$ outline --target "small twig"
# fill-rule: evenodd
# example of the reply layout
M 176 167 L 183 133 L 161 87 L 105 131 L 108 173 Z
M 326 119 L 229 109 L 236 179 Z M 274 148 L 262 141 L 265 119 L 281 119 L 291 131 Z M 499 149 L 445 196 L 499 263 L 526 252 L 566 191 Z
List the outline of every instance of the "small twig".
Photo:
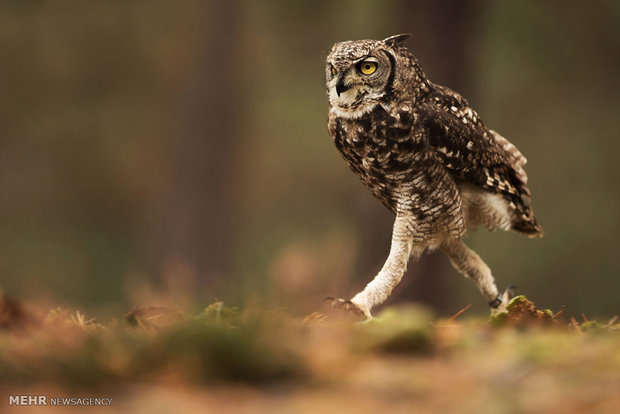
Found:
M 586 322 L 590 322 L 589 321 L 584 313 L 581 314 L 581 315 L 584 321 L 584 322 L 588 323 Z
M 310 323 L 321 322 L 326 321 L 327 317 L 324 313 L 314 312 L 304 317 L 303 322 L 306 323 Z
M 570 321 L 572 325 L 577 332 L 582 333 L 582 331 L 579 325 L 575 319 L 575 318 L 571 316 L 570 319 Z
M 459 316 L 467 310 L 472 306 L 472 304 L 468 304 L 463 308 L 449 318 L 450 321 L 453 321 Z

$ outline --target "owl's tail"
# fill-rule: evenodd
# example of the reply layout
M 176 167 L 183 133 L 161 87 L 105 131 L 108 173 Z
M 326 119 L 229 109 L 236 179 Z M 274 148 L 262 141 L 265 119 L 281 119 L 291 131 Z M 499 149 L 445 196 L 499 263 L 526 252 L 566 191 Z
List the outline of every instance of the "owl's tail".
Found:
M 489 130 L 496 142 L 503 150 L 508 156 L 510 160 L 510 163 L 514 170 L 518 178 L 525 184 L 527 183 L 528 179 L 523 167 L 527 163 L 527 159 L 523 155 L 517 148 L 517 147 L 505 138 L 493 130 Z
M 513 230 L 526 234 L 529 237 L 533 238 L 538 236 L 542 238 L 544 233 L 542 228 L 535 218 L 530 208 L 528 214 L 524 214 L 518 219 L 513 222 L 512 227 Z

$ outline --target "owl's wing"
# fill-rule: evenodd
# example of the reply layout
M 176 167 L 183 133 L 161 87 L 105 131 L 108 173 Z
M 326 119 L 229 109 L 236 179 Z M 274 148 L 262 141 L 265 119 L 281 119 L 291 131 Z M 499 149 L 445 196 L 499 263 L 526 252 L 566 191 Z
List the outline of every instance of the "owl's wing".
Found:
M 526 160 L 516 147 L 503 137 L 485 126 L 465 99 L 455 92 L 438 85 L 433 85 L 432 92 L 427 101 L 418 106 L 419 123 L 428 131 L 429 144 L 446 169 L 458 180 L 472 184 L 491 192 L 503 195 L 524 220 L 524 225 L 531 224 L 531 232 L 539 230 L 530 207 L 530 192 L 527 186 L 527 177 L 523 168 Z

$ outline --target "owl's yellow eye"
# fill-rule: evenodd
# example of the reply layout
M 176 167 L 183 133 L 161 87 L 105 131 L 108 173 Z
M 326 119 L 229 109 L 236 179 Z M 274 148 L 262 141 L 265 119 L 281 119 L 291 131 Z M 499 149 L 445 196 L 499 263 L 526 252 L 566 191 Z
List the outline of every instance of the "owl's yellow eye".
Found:
M 336 75 L 336 71 L 334 67 L 332 66 L 330 66 L 330 71 L 332 76 L 335 76 Z
M 362 61 L 359 65 L 359 70 L 365 75 L 370 75 L 376 71 L 377 67 L 377 63 L 369 61 Z

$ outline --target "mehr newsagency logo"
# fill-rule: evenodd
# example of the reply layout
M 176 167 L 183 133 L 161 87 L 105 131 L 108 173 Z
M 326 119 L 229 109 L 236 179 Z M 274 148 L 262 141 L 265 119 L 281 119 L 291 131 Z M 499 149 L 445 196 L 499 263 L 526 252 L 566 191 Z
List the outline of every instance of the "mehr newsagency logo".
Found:
M 90 397 L 50 397 L 43 395 L 9 395 L 9 405 L 12 406 L 107 406 L 112 404 L 112 398 Z

